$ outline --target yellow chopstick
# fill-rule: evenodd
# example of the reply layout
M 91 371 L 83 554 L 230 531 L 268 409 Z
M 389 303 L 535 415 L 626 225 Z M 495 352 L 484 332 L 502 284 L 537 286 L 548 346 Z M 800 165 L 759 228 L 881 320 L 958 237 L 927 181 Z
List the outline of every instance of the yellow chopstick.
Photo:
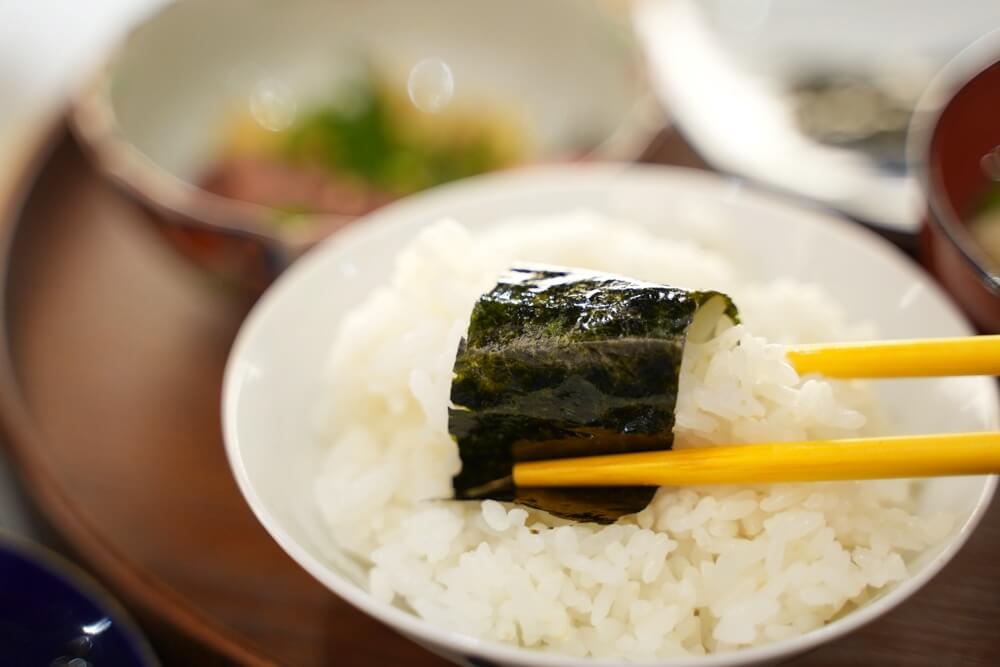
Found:
M 974 375 L 1000 375 L 1000 334 L 968 337 L 805 345 L 789 347 L 786 352 L 790 362 L 800 374 L 819 373 L 829 377 L 846 378 L 872 378 Z
M 519 487 L 586 486 L 659 486 L 845 480 L 1000 473 L 1000 432 L 884 437 L 740 445 L 561 459 L 518 463 L 513 468 L 513 482 Z

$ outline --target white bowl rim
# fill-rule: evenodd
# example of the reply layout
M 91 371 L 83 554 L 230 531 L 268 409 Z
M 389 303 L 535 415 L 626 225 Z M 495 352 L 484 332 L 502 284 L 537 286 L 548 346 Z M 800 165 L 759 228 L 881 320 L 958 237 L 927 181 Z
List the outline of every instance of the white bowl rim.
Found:
M 578 177 L 606 180 L 627 178 L 631 172 L 684 181 L 703 191 L 715 189 L 732 195 L 732 179 L 696 169 L 657 165 L 638 165 L 627 163 L 530 166 L 466 179 L 417 194 L 383 208 L 324 241 L 278 278 L 255 305 L 239 330 L 226 365 L 222 396 L 223 432 L 227 457 L 238 485 L 256 517 L 274 539 L 303 569 L 351 605 L 397 630 L 464 655 L 470 654 L 525 667 L 568 667 L 585 664 L 589 667 L 617 667 L 627 664 L 679 667 L 722 667 L 771 661 L 798 655 L 843 636 L 887 613 L 923 587 L 955 556 L 974 531 L 992 502 L 999 476 L 985 475 L 983 489 L 970 515 L 939 554 L 916 575 L 901 582 L 884 596 L 816 630 L 761 646 L 710 655 L 627 663 L 617 659 L 579 658 L 514 646 L 443 629 L 391 604 L 381 602 L 336 573 L 292 539 L 258 496 L 241 457 L 237 426 L 239 374 L 234 370 L 245 356 L 252 339 L 274 305 L 293 289 L 297 277 L 324 261 L 326 255 L 390 224 L 404 211 L 429 207 L 460 197 L 465 200 L 490 195 L 520 183 L 561 182 Z M 738 196 L 765 207 L 793 209 L 812 224 L 829 225 L 843 233 L 863 240 L 883 255 L 886 262 L 925 285 L 972 335 L 972 328 L 943 290 L 887 240 L 849 220 L 749 187 L 741 189 Z M 994 405 L 1000 406 L 1000 393 L 995 383 L 988 384 Z M 997 422 L 999 407 L 994 412 L 992 421 Z

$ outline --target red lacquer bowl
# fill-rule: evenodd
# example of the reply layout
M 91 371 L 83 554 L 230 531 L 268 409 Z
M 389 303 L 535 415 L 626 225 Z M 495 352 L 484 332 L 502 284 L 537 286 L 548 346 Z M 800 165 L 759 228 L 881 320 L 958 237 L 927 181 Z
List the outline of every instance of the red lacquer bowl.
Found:
M 909 157 L 918 170 L 927 206 L 921 237 L 921 258 L 978 327 L 985 332 L 1000 333 L 1000 275 L 989 267 L 984 251 L 977 245 L 966 224 L 980 205 L 992 182 L 983 165 L 984 158 L 1000 147 L 1000 35 L 999 31 L 983 37 L 958 55 L 935 79 L 925 92 L 919 104 L 910 130 Z

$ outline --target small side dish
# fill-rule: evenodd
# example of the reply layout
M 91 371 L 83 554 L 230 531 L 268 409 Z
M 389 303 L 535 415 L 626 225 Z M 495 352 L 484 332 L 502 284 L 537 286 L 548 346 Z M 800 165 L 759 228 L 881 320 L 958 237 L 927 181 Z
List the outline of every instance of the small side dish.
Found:
M 225 283 L 259 294 L 289 263 L 322 239 L 380 205 L 431 186 L 514 165 L 561 162 L 590 158 L 629 161 L 642 155 L 664 123 L 648 87 L 640 51 L 624 13 L 599 0 L 510 0 L 506 2 L 430 0 L 418 4 L 397 0 L 359 5 L 348 0 L 300 0 L 247 7 L 239 0 L 190 0 L 170 3 L 132 31 L 75 99 L 70 116 L 72 127 L 100 171 L 153 214 L 151 219 L 175 247 Z
M 996 182 L 999 176 L 997 148 L 1000 144 L 1000 125 L 991 111 L 1000 103 L 1000 34 L 993 32 L 970 44 L 941 70 L 924 92 L 908 135 L 908 161 L 915 166 L 926 202 L 925 220 L 921 235 L 922 259 L 982 333 L 1000 333 L 1000 270 L 997 259 Z
M 48 665 L 52 667 L 82 667 L 105 664 L 127 667 L 157 667 L 161 664 L 141 631 L 116 600 L 85 573 L 52 551 L 2 530 L 0 534 L 0 578 L 3 582 L 3 604 L 0 608 L 0 635 L 5 640 L 4 663 L 11 665 Z

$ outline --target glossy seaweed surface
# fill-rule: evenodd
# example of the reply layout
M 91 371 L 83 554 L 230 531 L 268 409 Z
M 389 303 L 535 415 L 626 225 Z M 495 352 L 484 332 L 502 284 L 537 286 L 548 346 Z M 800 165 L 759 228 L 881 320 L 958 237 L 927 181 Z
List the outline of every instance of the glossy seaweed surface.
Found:
M 697 292 L 635 281 L 621 277 L 554 268 L 517 268 L 504 275 L 492 290 L 480 298 L 473 311 L 467 336 L 460 344 L 454 368 L 448 427 L 458 445 L 463 468 L 453 481 L 456 497 L 512 500 L 568 518 L 606 523 L 646 507 L 656 490 L 651 487 L 599 488 L 515 488 L 510 480 L 514 462 L 664 449 L 671 448 L 681 360 L 688 330 L 698 309 L 714 296 L 726 299 L 726 314 L 736 320 L 736 310 L 729 298 L 716 292 Z

